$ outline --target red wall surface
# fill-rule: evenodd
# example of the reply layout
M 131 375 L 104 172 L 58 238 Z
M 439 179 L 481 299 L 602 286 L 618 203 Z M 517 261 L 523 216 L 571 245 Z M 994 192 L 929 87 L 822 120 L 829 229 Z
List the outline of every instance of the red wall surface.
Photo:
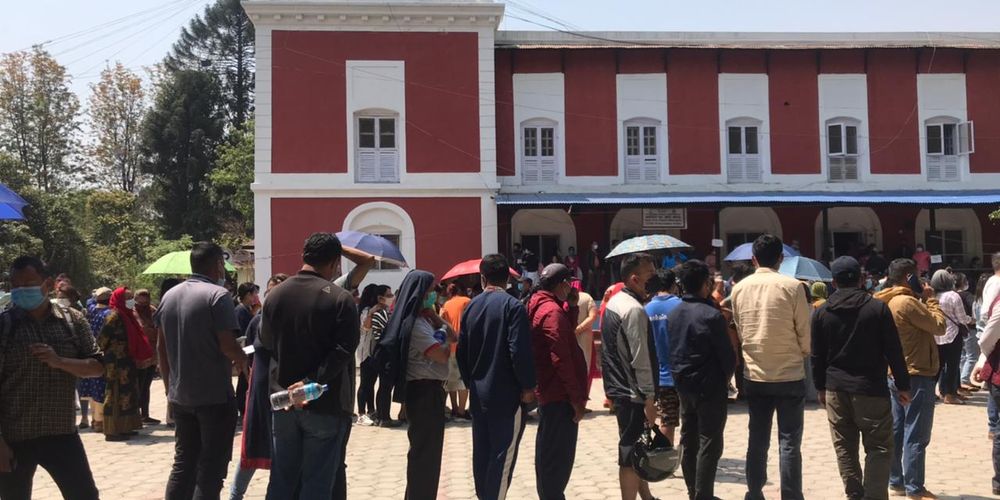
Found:
M 959 49 L 943 48 L 923 48 L 919 50 L 919 56 L 918 69 L 920 73 L 962 73 L 965 71 L 964 66 L 964 51 Z
M 616 54 L 618 62 L 618 73 L 625 74 L 662 73 L 667 73 L 667 52 L 663 49 L 619 49 Z
M 969 119 L 974 122 L 975 152 L 970 155 L 970 169 L 972 173 L 1000 173 L 1000 97 L 997 92 L 1000 87 L 1000 51 L 972 51 L 967 59 L 966 88 Z
M 892 49 L 870 50 L 868 57 L 868 72 L 867 76 L 868 94 L 871 171 L 875 174 L 920 174 L 920 154 L 918 134 L 918 126 L 916 72 L 916 55 L 914 50 Z
M 776 174 L 816 174 L 821 172 L 819 144 L 818 83 L 815 52 L 809 51 L 772 51 L 769 60 L 769 95 L 771 142 L 771 171 Z
M 820 63 L 820 73 L 829 74 L 846 74 L 865 73 L 865 51 L 861 50 L 820 50 L 818 56 Z
M 767 53 L 762 50 L 754 50 L 742 49 L 740 50 L 722 50 L 719 57 L 719 72 L 724 73 L 767 73 Z
M 716 52 L 712 50 L 685 50 L 672 50 L 669 55 L 668 92 L 668 131 L 670 175 L 719 174 L 720 168 L 718 72 Z
M 398 205 L 408 213 L 413 221 L 416 238 L 416 267 L 432 272 L 439 277 L 457 262 L 482 257 L 482 226 L 480 198 L 387 198 L 383 199 L 367 198 L 277 198 L 271 200 L 272 252 L 273 258 L 272 273 L 293 273 L 300 268 L 303 241 L 311 234 L 318 231 L 336 232 L 342 230 L 344 220 L 350 211 L 361 204 L 376 201 L 385 201 Z M 442 218 L 442 213 L 447 213 L 447 221 Z
M 617 94 L 615 57 L 613 50 L 574 50 L 565 52 L 565 88 L 566 176 L 614 176 L 618 174 L 617 152 Z
M 403 60 L 405 67 L 405 78 L 407 171 L 412 172 L 479 172 L 478 39 L 476 33 L 387 33 L 274 31 L 272 35 L 273 49 L 273 112 L 272 171 L 276 173 L 343 173 L 347 171 L 346 92 L 346 60 Z
M 513 67 L 514 52 L 510 50 L 497 50 L 495 56 L 495 86 L 496 120 L 497 170 L 497 176 L 515 176 L 515 145 L 513 99 Z
M 520 50 L 512 51 L 514 59 L 513 67 L 515 73 L 557 73 L 563 70 L 562 65 L 563 55 L 562 51 L 551 49 L 533 49 L 529 50 Z

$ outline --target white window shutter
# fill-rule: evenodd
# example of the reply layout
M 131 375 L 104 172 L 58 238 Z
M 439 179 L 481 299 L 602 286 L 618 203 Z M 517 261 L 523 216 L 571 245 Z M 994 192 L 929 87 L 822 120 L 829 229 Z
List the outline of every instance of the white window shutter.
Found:
M 844 158 L 844 180 L 858 180 L 858 156 L 852 156 Z
M 540 158 L 539 173 L 539 182 L 544 183 L 551 183 L 555 182 L 557 175 L 557 164 L 555 156 L 544 156 Z
M 942 156 L 941 180 L 950 181 L 958 180 L 959 176 L 959 156 L 955 155 Z
M 380 150 L 378 156 L 378 180 L 384 182 L 393 182 L 398 180 L 398 150 L 394 149 Z
M 625 161 L 625 181 L 628 183 L 637 183 L 643 181 L 642 166 L 642 157 L 634 155 L 627 155 Z
M 928 155 L 926 158 L 926 163 L 928 180 L 942 180 L 943 159 L 943 155 Z
M 659 165 L 658 156 L 647 156 L 643 158 L 642 165 L 642 179 L 646 182 L 654 182 L 659 180 Z
M 737 154 L 730 154 L 727 158 L 727 178 L 730 183 L 736 183 L 745 182 L 744 156 Z
M 522 163 L 522 173 L 523 181 L 526 185 L 540 182 L 540 162 L 538 157 L 524 157 Z
M 378 155 L 375 149 L 365 149 L 359 150 L 358 155 L 357 176 L 358 182 L 378 182 Z
M 758 183 L 762 182 L 762 169 L 760 155 L 745 155 L 744 160 L 744 169 L 745 181 L 751 183 Z
M 958 139 L 958 153 L 962 155 L 971 154 L 975 152 L 974 135 L 974 129 L 973 122 L 967 122 L 959 123 L 957 127 Z
M 840 181 L 845 180 L 845 158 L 840 156 L 831 156 L 829 159 L 829 181 Z

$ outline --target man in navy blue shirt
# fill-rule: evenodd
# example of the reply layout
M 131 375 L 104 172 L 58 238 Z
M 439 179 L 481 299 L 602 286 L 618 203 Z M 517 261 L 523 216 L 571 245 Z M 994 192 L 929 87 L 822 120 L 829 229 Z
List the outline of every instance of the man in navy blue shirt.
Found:
M 483 292 L 472 300 L 463 312 L 456 358 L 463 381 L 470 392 L 470 409 L 473 419 L 473 472 L 477 497 L 481 500 L 493 500 L 505 497 L 513 472 L 518 446 L 524 430 L 526 414 L 521 405 L 534 402 L 536 381 L 534 361 L 531 346 L 531 330 L 525 306 L 505 291 L 509 275 L 509 267 L 505 257 L 498 254 L 484 256 L 480 265 Z
M 680 266 L 679 276 L 685 293 L 681 303 L 668 315 L 672 373 L 680 399 L 683 425 L 681 430 L 682 468 L 689 498 L 698 500 L 714 498 L 714 484 L 718 463 L 723 451 L 723 437 L 727 414 L 728 383 L 736 366 L 735 352 L 729 339 L 725 318 L 709 298 L 714 282 L 708 266 L 698 260 L 689 260 Z
M 680 403 L 671 371 L 669 352 L 668 314 L 682 301 L 676 294 L 676 275 L 672 269 L 660 268 L 647 283 L 646 288 L 653 296 L 645 309 L 651 321 L 659 369 L 659 382 L 657 386 L 655 404 L 660 421 L 660 431 L 674 444 L 675 430 L 679 424 Z

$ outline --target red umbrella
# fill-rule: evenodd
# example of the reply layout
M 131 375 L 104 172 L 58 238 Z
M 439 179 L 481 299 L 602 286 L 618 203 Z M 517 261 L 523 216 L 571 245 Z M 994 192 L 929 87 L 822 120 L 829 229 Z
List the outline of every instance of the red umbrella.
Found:
M 440 280 L 443 281 L 467 275 L 476 275 L 480 274 L 480 267 L 481 259 L 474 259 L 462 262 L 452 267 Z M 521 277 L 514 269 L 510 268 L 509 269 L 510 274 L 515 277 Z

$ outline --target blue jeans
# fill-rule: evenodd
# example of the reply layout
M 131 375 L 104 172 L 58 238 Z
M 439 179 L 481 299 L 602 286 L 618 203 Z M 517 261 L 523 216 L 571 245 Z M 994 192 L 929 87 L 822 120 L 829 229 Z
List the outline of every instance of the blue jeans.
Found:
M 888 379 L 892 402 L 893 424 L 895 453 L 893 458 L 889 482 L 890 486 L 898 488 L 904 487 L 908 496 L 924 492 L 926 447 L 930 443 L 935 403 L 935 377 L 911 376 L 911 403 L 907 406 L 901 405 L 898 400 L 898 393 L 892 379 Z
M 970 377 L 976 363 L 980 354 L 980 348 L 978 342 L 978 338 L 974 333 L 970 333 L 964 341 L 960 366 L 961 366 L 961 384 L 970 385 Z
M 1000 412 L 996 403 L 992 397 L 988 399 L 987 411 L 988 419 L 988 431 L 996 434 L 1000 434 Z
M 231 486 L 229 500 L 243 500 L 247 489 L 255 473 L 255 469 L 251 468 L 243 468 L 238 462 L 233 482 Z
M 805 385 L 804 381 L 765 383 L 747 380 L 743 383 L 749 408 L 749 432 L 746 465 L 747 489 L 746 500 L 760 500 L 764 499 L 762 490 L 767 481 L 767 456 L 771 438 L 772 421 L 776 412 L 777 414 L 780 456 L 779 460 L 780 470 L 781 498 L 785 500 L 799 500 L 803 499 L 802 486 L 802 468 L 801 445 L 804 423 L 804 409 Z
M 332 497 L 336 477 L 343 460 L 345 444 L 351 424 L 351 415 L 338 415 L 322 414 L 307 410 L 273 411 L 273 433 L 272 466 L 266 498 L 270 500 L 282 500 L 293 498 L 298 485 L 299 498 L 310 499 L 323 499 Z

